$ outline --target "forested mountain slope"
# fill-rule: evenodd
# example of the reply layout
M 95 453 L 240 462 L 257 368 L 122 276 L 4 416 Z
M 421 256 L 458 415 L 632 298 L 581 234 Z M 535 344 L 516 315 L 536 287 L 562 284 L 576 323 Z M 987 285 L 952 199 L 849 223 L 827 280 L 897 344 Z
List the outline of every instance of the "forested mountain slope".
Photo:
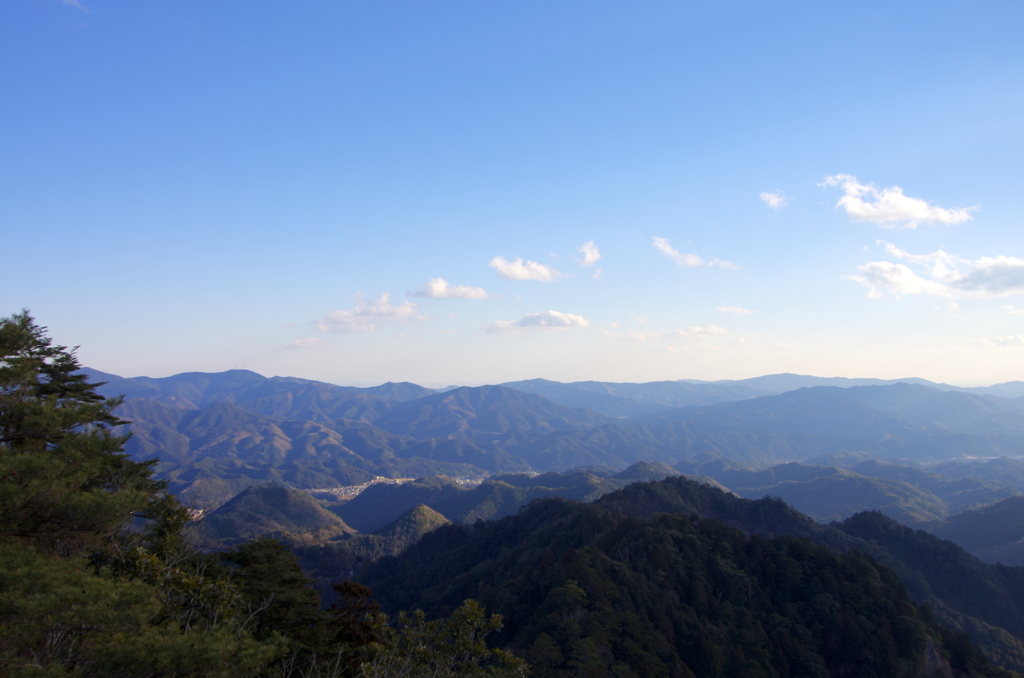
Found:
M 557 676 L 563 671 L 632 676 L 848 675 L 915 676 L 923 672 L 928 643 L 941 644 L 950 654 L 954 672 L 999 673 L 912 603 L 895 573 L 855 550 L 842 555 L 799 537 L 763 538 L 691 513 L 631 515 L 667 503 L 674 487 L 677 508 L 693 500 L 706 510 L 740 508 L 733 516 L 772 526 L 789 514 L 789 530 L 823 529 L 778 502 L 749 502 L 684 480 L 670 479 L 660 483 L 636 484 L 589 505 L 554 499 L 539 501 L 518 514 L 498 521 L 441 527 L 395 558 L 384 558 L 366 572 L 363 579 L 377 590 L 387 609 L 414 606 L 439 614 L 470 596 L 506 617 L 499 641 L 527 656 L 537 676 Z M 650 492 L 662 493 L 660 502 Z

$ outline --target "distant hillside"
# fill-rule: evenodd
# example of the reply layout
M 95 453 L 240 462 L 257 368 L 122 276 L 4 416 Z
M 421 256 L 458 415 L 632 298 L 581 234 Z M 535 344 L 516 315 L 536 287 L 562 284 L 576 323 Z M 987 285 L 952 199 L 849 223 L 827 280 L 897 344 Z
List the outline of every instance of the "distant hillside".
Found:
M 615 383 L 591 381 L 564 383 L 540 379 L 501 383 L 505 387 L 542 396 L 553 402 L 572 408 L 587 408 L 608 416 L 619 417 L 638 417 L 652 414 L 668 409 L 704 405 L 756 397 L 771 392 L 738 385 L 695 384 L 684 381 L 666 381 L 642 383 Z
M 331 425 L 299 420 L 282 420 L 247 412 L 230 403 L 221 402 L 196 410 L 165 407 L 153 400 L 131 399 L 117 411 L 118 415 L 132 421 L 132 436 L 125 449 L 137 459 L 159 458 L 158 475 L 170 481 L 170 490 L 199 505 L 215 507 L 250 485 L 271 482 L 303 488 L 325 488 L 363 483 L 376 475 L 405 477 L 440 474 L 475 476 L 484 472 L 528 470 L 528 465 L 496 447 L 484 447 L 465 440 L 420 440 L 392 434 L 370 426 L 346 422 Z
M 738 380 L 723 380 L 713 381 L 685 380 L 691 383 L 705 385 L 715 385 L 727 387 L 744 387 L 775 394 L 805 388 L 828 386 L 847 388 L 861 386 L 883 386 L 901 383 L 921 385 L 945 391 L 956 391 L 1009 398 L 1024 397 L 1024 382 L 1018 381 L 1007 382 L 986 387 L 959 387 L 918 378 L 906 378 L 889 380 L 866 378 L 820 377 L 785 373 Z
M 670 411 L 644 419 L 652 427 L 675 421 L 697 423 L 733 429 L 791 435 L 803 433 L 842 443 L 843 450 L 823 450 L 822 455 L 846 450 L 871 452 L 878 458 L 936 460 L 973 456 L 995 456 L 1019 451 L 1024 443 L 1024 399 L 1010 399 L 939 390 L 923 386 L 900 383 L 891 386 L 837 387 L 815 387 L 742 401 Z
M 902 523 L 914 525 L 940 520 L 967 507 L 982 505 L 1016 495 L 1016 491 L 1009 486 L 968 478 L 953 480 L 910 467 L 874 461 L 864 461 L 850 469 L 789 463 L 758 471 L 714 461 L 682 461 L 675 467 L 684 472 L 707 475 L 742 496 L 755 500 L 765 496 L 778 496 L 798 510 L 823 523 L 844 519 L 864 511 L 879 511 Z
M 437 391 L 408 382 L 387 382 L 379 386 L 371 387 L 359 387 L 343 386 L 337 387 L 348 392 L 380 397 L 397 402 L 406 402 L 437 393 Z
M 328 511 L 307 493 L 277 485 L 267 484 L 247 488 L 222 506 L 203 517 L 198 526 L 198 534 L 204 539 L 230 545 L 237 542 L 253 538 L 266 536 L 293 543 L 310 543 L 328 540 L 354 531 L 335 515 Z
M 419 438 L 463 437 L 479 442 L 496 442 L 507 444 L 524 436 L 544 435 L 553 431 L 591 428 L 609 422 L 608 418 L 591 411 L 564 407 L 541 397 L 498 386 L 485 386 L 476 388 L 461 387 L 453 390 L 420 398 L 397 406 L 373 422 L 375 426 L 394 433 Z
M 966 511 L 949 517 L 944 520 L 922 526 L 926 530 L 940 537 L 954 542 L 980 559 L 990 563 L 1002 563 L 1006 565 L 1024 566 L 1024 496 L 1016 496 L 993 504 Z
M 376 484 L 369 487 L 352 500 L 334 510 L 344 521 L 363 532 L 376 531 L 410 508 L 420 504 L 428 506 L 453 522 L 473 522 L 479 519 L 491 520 L 515 513 L 524 505 L 535 499 L 554 496 L 581 501 L 592 501 L 605 494 L 637 481 L 659 480 L 679 473 L 663 465 L 639 463 L 618 474 L 607 477 L 584 471 L 559 473 L 551 472 L 535 476 L 516 474 L 494 476 L 472 489 L 465 488 L 446 478 L 431 477 L 400 484 Z
M 958 460 L 927 467 L 930 472 L 951 478 L 963 478 L 972 477 L 987 481 L 1002 483 L 1013 487 L 1020 492 L 1024 492 L 1024 459 L 1019 458 L 1000 457 L 992 459 L 978 459 Z

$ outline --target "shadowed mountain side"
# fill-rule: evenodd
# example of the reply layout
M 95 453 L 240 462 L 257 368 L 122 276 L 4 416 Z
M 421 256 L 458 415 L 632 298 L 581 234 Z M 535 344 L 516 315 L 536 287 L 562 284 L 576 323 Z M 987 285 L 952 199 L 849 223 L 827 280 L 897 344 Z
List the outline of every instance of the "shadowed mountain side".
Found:
M 398 436 L 364 425 L 340 422 L 327 425 L 306 421 L 283 420 L 247 413 L 231 403 L 217 403 L 201 410 L 186 410 L 164 407 L 153 401 L 129 399 L 117 413 L 132 421 L 133 435 L 125 449 L 137 459 L 161 458 L 158 475 L 170 481 L 170 490 L 204 506 L 216 506 L 251 484 L 273 482 L 304 488 L 325 488 L 363 483 L 376 475 L 406 477 L 441 473 L 474 476 L 485 472 L 528 470 L 528 465 L 496 447 L 483 447 L 464 440 L 421 440 Z M 347 424 L 349 428 L 334 428 Z
M 537 436 L 560 430 L 573 430 L 597 426 L 608 422 L 608 418 L 591 411 L 571 409 L 554 403 L 541 397 L 498 386 L 484 386 L 475 388 L 462 387 L 443 393 L 428 396 L 395 406 L 391 411 L 373 422 L 375 426 L 394 433 L 419 438 L 463 437 L 479 442 L 503 442 L 510 438 L 517 440 L 524 435 Z
M 777 499 L 745 499 L 679 478 L 670 478 L 660 482 L 636 484 L 602 497 L 595 503 L 617 513 L 644 519 L 658 513 L 697 513 L 751 533 L 767 537 L 783 535 L 808 537 L 826 546 L 843 551 L 858 549 L 895 569 L 915 600 L 930 603 L 941 621 L 969 635 L 985 648 L 987 654 L 1015 670 L 1024 670 L 1024 569 L 995 567 L 982 562 L 958 546 L 927 533 L 902 526 L 881 513 L 864 513 L 825 527 Z
M 448 525 L 431 533 L 397 557 L 378 560 L 360 578 L 376 590 L 386 610 L 421 608 L 431 615 L 442 614 L 470 596 L 504 617 L 506 625 L 496 637 L 497 644 L 524 653 L 537 676 L 556 676 L 569 670 L 576 657 L 584 657 L 595 675 L 642 675 L 646 676 L 739 675 L 920 675 L 928 642 L 925 637 L 953 639 L 924 614 L 900 620 L 901 615 L 918 615 L 894 573 L 852 549 L 841 556 L 806 539 L 748 537 L 743 531 L 688 513 L 656 513 L 642 520 L 631 515 L 646 484 L 636 484 L 590 505 L 548 498 L 499 521 Z M 779 502 L 748 502 L 674 477 L 658 483 L 667 490 L 691 484 L 695 492 L 719 495 L 655 503 L 712 505 L 730 501 L 751 519 L 771 523 L 777 516 L 822 532 L 822 528 Z M 895 650 L 914 636 L 914 649 Z M 989 671 L 979 659 L 976 671 Z M 881 629 L 900 629 L 891 636 Z M 885 656 L 886 667 L 874 664 Z
M 643 383 L 615 383 L 591 381 L 564 383 L 540 379 L 503 383 L 502 386 L 541 396 L 561 405 L 574 408 L 587 408 L 608 416 L 621 417 L 635 417 L 648 415 L 673 408 L 697 406 L 756 397 L 770 392 L 742 386 L 707 384 L 695 384 L 682 381 L 666 381 Z
M 266 536 L 293 543 L 314 543 L 355 532 L 335 515 L 328 511 L 307 493 L 277 485 L 267 484 L 247 488 L 222 506 L 206 515 L 197 525 L 197 533 L 201 538 L 227 545 L 252 538 Z
M 1017 496 L 989 505 L 966 511 L 921 527 L 942 538 L 956 543 L 980 559 L 990 563 L 1000 562 L 1006 565 L 1024 566 L 1024 496 Z
M 870 554 L 880 562 L 895 569 L 915 600 L 929 603 L 942 622 L 971 636 L 991 658 L 1008 668 L 1021 672 L 1024 668 L 1024 569 L 986 564 L 952 542 L 943 540 L 927 532 L 906 527 L 877 512 L 858 514 L 826 531 L 817 541 L 844 550 L 857 548 Z

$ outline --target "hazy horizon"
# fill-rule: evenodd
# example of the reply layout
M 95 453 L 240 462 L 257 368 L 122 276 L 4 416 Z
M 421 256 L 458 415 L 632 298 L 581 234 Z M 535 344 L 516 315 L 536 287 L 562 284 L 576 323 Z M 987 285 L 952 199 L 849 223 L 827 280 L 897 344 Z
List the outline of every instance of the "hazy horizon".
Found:
M 152 5 L 113 0 L 40 0 L 0 6 L 1 106 L 0 216 L 7 255 L 0 316 L 28 308 L 58 344 L 78 345 L 81 363 L 122 377 L 244 369 L 348 385 L 409 381 L 433 387 L 525 380 L 632 382 L 737 379 L 782 373 L 885 379 L 914 378 L 973 387 L 1024 379 L 1024 166 L 1024 46 L 1020 3 L 833 3 L 745 1 L 708 4 L 518 3 L 244 5 L 240 3 Z

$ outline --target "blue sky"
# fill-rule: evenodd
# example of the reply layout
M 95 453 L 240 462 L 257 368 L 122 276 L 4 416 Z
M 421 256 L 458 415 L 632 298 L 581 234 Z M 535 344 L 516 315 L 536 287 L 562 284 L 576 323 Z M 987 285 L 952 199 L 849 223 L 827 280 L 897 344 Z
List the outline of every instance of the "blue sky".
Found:
M 717 3 L 471 2 L 140 3 L 99 0 L 13 0 L 0 6 L 0 211 L 5 270 L 0 315 L 28 308 L 60 343 L 78 345 L 83 364 L 125 376 L 245 369 L 359 385 L 405 380 L 431 385 L 492 383 L 527 378 L 627 381 L 740 378 L 785 371 L 831 376 L 896 378 L 910 375 L 969 386 L 1024 378 L 1024 5 L 1018 2 L 721 2 Z

